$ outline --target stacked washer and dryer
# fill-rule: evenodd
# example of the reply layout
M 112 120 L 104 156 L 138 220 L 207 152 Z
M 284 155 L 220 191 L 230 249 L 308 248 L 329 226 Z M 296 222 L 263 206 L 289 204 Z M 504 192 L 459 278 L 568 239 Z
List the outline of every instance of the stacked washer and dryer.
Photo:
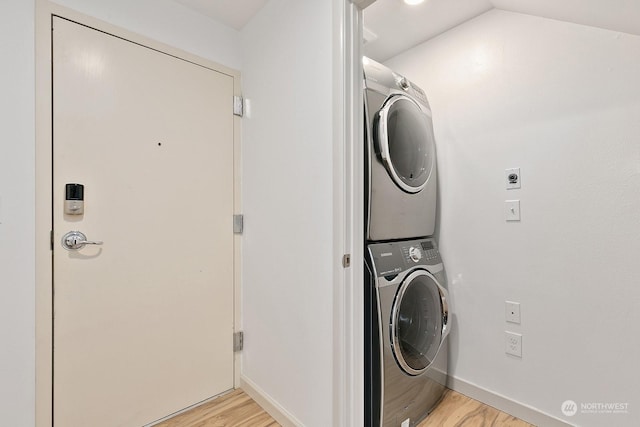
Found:
M 368 58 L 364 58 L 365 160 L 365 397 L 365 425 L 373 427 L 414 427 L 433 409 L 444 393 L 447 374 L 447 355 L 450 320 L 444 267 L 433 237 L 436 218 L 436 155 L 430 107 L 424 91 L 404 77 Z

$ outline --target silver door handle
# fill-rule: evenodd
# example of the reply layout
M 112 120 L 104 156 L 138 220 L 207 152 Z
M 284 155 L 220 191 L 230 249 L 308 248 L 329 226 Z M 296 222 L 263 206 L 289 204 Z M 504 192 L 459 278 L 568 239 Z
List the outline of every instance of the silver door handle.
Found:
M 449 296 L 448 291 L 443 287 L 441 285 L 437 284 L 440 296 L 441 301 L 442 313 L 442 324 L 443 322 L 442 331 L 442 341 L 449 334 L 451 327 L 450 323 L 449 302 L 448 304 Z
M 77 250 L 81 249 L 86 245 L 101 245 L 104 243 L 101 241 L 91 241 L 87 240 L 86 235 L 79 231 L 70 231 L 63 236 L 61 241 L 62 247 L 68 250 Z

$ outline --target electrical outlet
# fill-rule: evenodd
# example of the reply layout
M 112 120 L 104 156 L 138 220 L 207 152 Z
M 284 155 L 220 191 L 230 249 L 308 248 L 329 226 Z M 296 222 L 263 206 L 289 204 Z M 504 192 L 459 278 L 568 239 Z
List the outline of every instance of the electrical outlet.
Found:
M 509 301 L 505 301 L 505 320 L 508 322 L 519 324 L 521 323 L 520 310 L 520 303 L 516 302 Z
M 505 352 L 508 354 L 522 358 L 522 335 L 513 332 L 505 331 Z

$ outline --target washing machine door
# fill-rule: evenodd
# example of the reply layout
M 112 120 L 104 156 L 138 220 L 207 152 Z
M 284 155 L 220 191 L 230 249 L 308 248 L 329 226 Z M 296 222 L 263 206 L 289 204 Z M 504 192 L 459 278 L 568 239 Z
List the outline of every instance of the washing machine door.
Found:
M 435 162 L 435 145 L 431 117 L 424 113 L 418 104 L 410 98 L 404 95 L 392 95 L 385 103 L 379 112 L 376 133 L 376 147 L 381 159 L 391 178 L 399 188 L 409 193 L 417 193 L 425 187 L 430 177 Z
M 449 320 L 448 295 L 446 289 L 439 285 L 433 276 L 425 270 L 416 270 L 407 277 L 398 290 L 394 302 L 391 314 L 391 345 L 395 358 L 402 370 L 411 375 L 418 375 L 425 371 L 435 359 L 441 345 L 449 331 L 448 324 Z

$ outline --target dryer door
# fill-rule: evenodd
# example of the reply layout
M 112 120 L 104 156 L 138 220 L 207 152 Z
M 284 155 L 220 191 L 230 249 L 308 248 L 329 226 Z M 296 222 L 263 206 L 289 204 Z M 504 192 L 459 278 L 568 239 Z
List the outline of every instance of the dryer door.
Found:
M 416 270 L 407 277 L 397 292 L 391 312 L 391 346 L 396 360 L 401 368 L 410 375 L 418 375 L 425 371 L 434 360 L 449 330 L 448 325 L 448 295 L 446 289 L 439 285 L 433 276 L 425 270 Z
M 417 193 L 425 187 L 433 169 L 435 158 L 435 147 L 431 117 L 424 113 L 418 104 L 409 97 L 402 95 L 394 95 L 387 100 L 378 114 L 378 122 L 376 128 L 376 147 L 384 165 L 392 179 L 398 187 L 409 193 Z

